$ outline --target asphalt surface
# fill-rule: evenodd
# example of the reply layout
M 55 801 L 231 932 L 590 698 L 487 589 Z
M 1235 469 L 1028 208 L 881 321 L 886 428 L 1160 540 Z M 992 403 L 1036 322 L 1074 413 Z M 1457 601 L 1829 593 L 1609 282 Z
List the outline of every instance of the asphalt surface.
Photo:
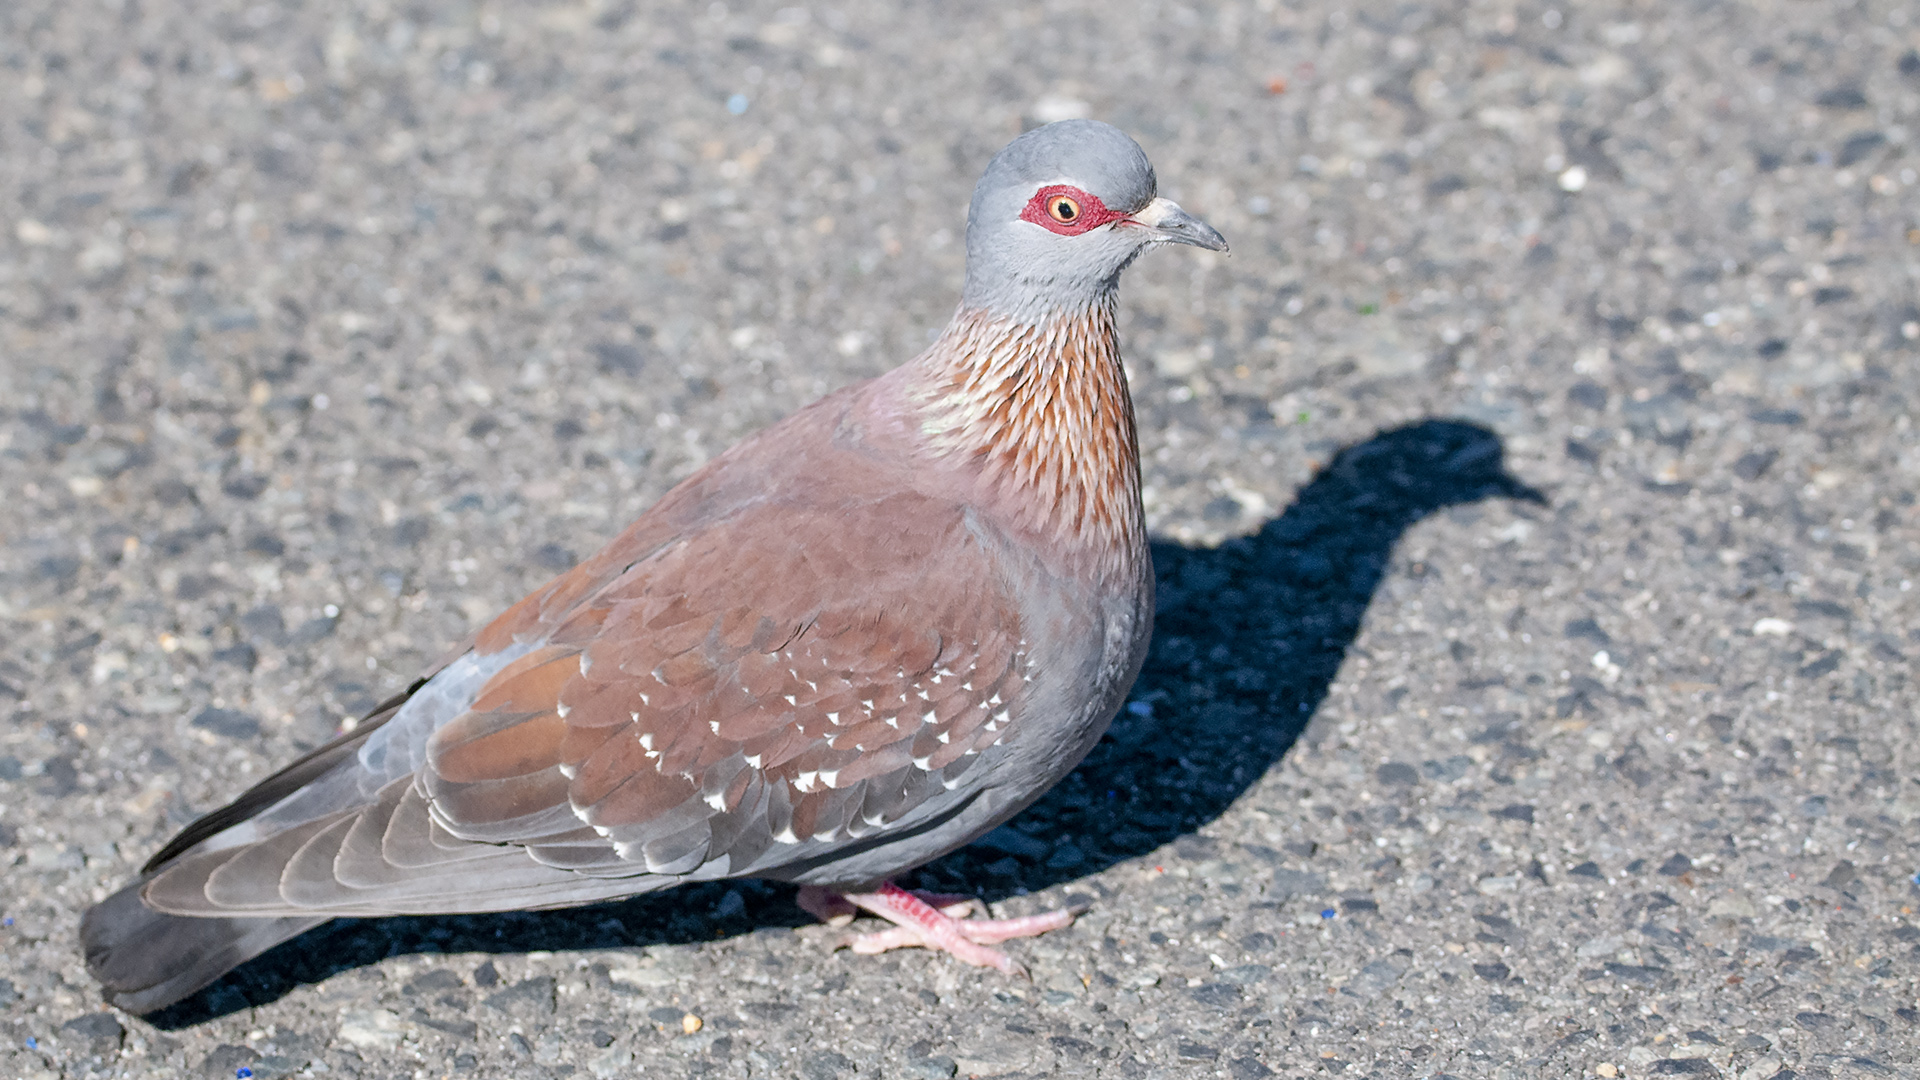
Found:
M 0 6 L 0 1026 L 0 1076 L 623 1077 L 1893 1076 L 1920 1071 L 1916 704 L 1920 352 L 1920 15 L 1902 3 L 1501 4 L 971 5 L 308 4 L 20 0 Z M 1092 898 L 1078 926 L 1013 948 L 1035 971 L 1029 986 L 916 951 L 855 958 L 773 886 L 711 886 L 570 913 L 335 924 L 260 960 L 153 1023 L 102 1011 L 75 952 L 77 917 L 175 831 L 395 689 L 475 624 L 602 541 L 706 457 L 818 394 L 906 359 L 942 324 L 957 295 L 966 196 L 991 153 L 1028 124 L 1084 113 L 1124 126 L 1149 149 L 1166 192 L 1225 232 L 1234 252 L 1156 251 L 1129 272 L 1122 301 L 1164 609 L 1148 669 L 1111 738 L 1011 831 L 924 870 L 920 884 L 977 890 L 1003 912 Z

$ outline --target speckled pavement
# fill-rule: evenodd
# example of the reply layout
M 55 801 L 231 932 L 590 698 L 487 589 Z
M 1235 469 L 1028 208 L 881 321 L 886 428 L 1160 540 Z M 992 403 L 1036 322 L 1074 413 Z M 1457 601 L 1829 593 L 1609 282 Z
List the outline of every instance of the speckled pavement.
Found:
M 0 1074 L 9 1077 L 1009 1077 L 1883 1077 L 1920 1071 L 1916 703 L 1920 354 L 1920 14 L 1901 2 L 1415 3 L 747 5 L 16 0 L 0 6 L 0 827 Z M 1080 771 L 1009 828 L 920 875 L 1018 914 L 1082 893 L 1094 907 L 1072 930 L 1014 946 L 1036 975 L 1024 985 L 916 951 L 853 957 L 771 885 L 717 885 L 568 913 L 341 923 L 284 947 L 153 1022 L 104 1012 L 75 952 L 77 917 L 176 830 L 392 691 L 479 621 L 600 543 L 703 459 L 816 395 L 910 357 L 956 301 L 967 192 L 992 151 L 1027 125 L 1077 114 L 1122 124 L 1149 149 L 1166 192 L 1225 232 L 1233 254 L 1158 253 L 1129 272 L 1122 306 L 1162 588 L 1156 647 L 1128 711 Z

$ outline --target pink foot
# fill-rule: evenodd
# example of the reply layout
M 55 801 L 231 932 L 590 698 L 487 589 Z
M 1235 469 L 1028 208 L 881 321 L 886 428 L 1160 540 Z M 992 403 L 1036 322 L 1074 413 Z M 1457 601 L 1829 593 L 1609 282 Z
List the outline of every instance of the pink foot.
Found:
M 812 886 L 801 888 L 798 902 L 802 908 L 834 926 L 843 926 L 850 922 L 855 908 L 864 909 L 896 924 L 891 930 L 851 936 L 845 943 L 857 954 L 875 954 L 899 947 L 921 947 L 945 951 L 974 966 L 991 967 L 1006 974 L 1027 977 L 1026 969 L 1003 953 L 987 946 L 1015 938 L 1029 937 L 1069 926 L 1085 907 L 1077 907 L 1012 919 L 966 919 L 978 902 L 968 897 L 910 892 L 885 881 L 874 892 L 843 894 Z

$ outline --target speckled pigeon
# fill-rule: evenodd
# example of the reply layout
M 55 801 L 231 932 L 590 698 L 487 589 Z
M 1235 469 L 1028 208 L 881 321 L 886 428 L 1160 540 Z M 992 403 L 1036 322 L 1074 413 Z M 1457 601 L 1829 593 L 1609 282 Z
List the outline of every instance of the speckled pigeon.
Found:
M 888 880 L 972 841 L 1028 805 L 1079 761 L 1102 734 L 1139 669 L 1151 627 L 1153 582 L 1141 506 L 1133 411 L 1118 352 L 1114 305 L 1118 276 L 1145 248 L 1168 241 L 1224 251 L 1222 236 L 1162 197 L 1145 152 L 1115 127 L 1070 120 L 1025 133 L 994 158 L 971 198 L 964 298 L 944 333 L 920 356 L 887 374 L 833 393 L 730 449 L 686 479 L 603 549 L 500 614 L 441 667 L 359 725 L 182 831 L 126 887 L 87 912 L 81 929 L 87 963 L 112 1003 L 139 1014 L 179 1000 L 250 957 L 334 917 L 554 908 L 641 894 L 682 882 L 751 877 L 797 883 L 806 909 L 835 922 L 865 908 L 896 927 L 849 940 L 857 952 L 921 945 L 1011 973 L 1021 969 L 991 944 L 1068 925 L 1072 910 L 1008 920 L 969 918 L 954 898 L 915 895 Z

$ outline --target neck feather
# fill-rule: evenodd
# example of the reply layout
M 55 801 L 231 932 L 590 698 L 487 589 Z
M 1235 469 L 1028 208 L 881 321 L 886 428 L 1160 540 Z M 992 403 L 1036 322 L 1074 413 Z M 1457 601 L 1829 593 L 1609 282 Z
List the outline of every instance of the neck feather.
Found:
M 936 342 L 916 360 L 910 398 L 927 452 L 971 474 L 978 501 L 1006 522 L 1042 540 L 1079 569 L 1101 576 L 1139 574 L 1146 550 L 1134 413 L 1119 353 L 1111 292 L 1077 308 L 1053 312 L 1038 321 L 1015 320 L 984 310 L 962 308 Z

